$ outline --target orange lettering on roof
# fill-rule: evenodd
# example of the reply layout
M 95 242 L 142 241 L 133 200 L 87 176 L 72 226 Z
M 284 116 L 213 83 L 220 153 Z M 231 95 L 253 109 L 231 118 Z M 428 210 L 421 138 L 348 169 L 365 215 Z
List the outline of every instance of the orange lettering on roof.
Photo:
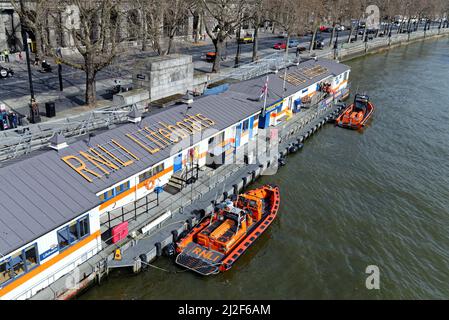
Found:
M 101 177 L 101 175 L 92 170 L 88 169 L 83 161 L 77 157 L 72 155 L 70 155 L 62 158 L 63 161 L 82 176 L 88 181 L 91 182 L 93 181 L 88 175 L 83 172 L 85 172 L 90 174 L 99 178 Z M 77 161 L 78 165 L 79 166 L 77 166 L 69 160 L 73 160 Z

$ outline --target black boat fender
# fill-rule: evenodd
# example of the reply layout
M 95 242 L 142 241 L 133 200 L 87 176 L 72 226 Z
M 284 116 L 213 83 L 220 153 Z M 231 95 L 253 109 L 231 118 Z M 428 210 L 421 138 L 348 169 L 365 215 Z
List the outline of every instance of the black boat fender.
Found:
M 161 244 L 162 243 L 158 242 L 156 244 L 155 242 L 156 252 L 156 256 L 159 257 L 162 255 L 162 249 Z
M 284 157 L 280 157 L 278 160 L 280 166 L 285 166 L 286 164 L 286 158 Z
M 168 257 L 173 257 L 175 254 L 175 245 L 174 243 L 170 243 L 170 244 L 166 246 L 163 250 L 164 255 Z
M 187 229 L 189 232 L 192 228 L 193 227 L 193 223 L 192 218 L 190 218 L 186 220 L 187 225 Z
M 139 258 L 142 262 L 145 262 L 142 265 L 142 270 L 146 270 L 148 268 L 147 259 L 147 255 L 145 254 L 141 254 L 140 253 Z
M 291 144 L 290 144 L 288 148 L 290 154 L 291 153 L 295 153 L 299 150 L 298 149 L 293 143 Z
M 173 242 L 177 242 L 179 237 L 178 236 L 178 231 L 176 230 L 172 230 L 171 232 L 173 236 Z
M 239 191 L 238 193 L 238 186 L 239 185 L 235 184 L 233 186 L 233 193 L 234 195 L 238 195 Z

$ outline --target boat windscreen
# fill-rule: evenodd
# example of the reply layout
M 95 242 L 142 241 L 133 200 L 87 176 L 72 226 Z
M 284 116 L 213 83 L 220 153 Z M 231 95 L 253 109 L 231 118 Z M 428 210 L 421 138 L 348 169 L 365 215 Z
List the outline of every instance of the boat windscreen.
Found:
M 368 100 L 359 98 L 355 100 L 355 110 L 358 111 L 366 111 L 366 107 L 367 101 Z

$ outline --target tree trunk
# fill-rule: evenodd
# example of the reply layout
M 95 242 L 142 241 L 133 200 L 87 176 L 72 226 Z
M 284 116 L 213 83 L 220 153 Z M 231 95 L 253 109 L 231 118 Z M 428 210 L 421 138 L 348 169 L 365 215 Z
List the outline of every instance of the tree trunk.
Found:
M 222 36 L 220 35 L 219 34 L 215 40 L 213 40 L 213 41 L 215 48 L 216 54 L 212 69 L 212 72 L 217 73 L 220 71 L 221 63 L 221 59 L 224 42 L 224 40 Z
M 318 29 L 317 27 L 316 27 L 313 32 L 313 33 L 309 49 L 309 52 L 312 52 L 314 49 L 314 44 L 316 36 Z
M 258 60 L 258 32 L 259 28 L 260 27 L 256 26 L 254 32 L 253 39 L 252 62 L 254 62 Z
M 93 62 L 92 60 L 87 58 L 86 60 L 87 60 L 85 65 L 86 69 L 85 71 L 86 75 L 86 92 L 85 99 L 86 105 L 93 106 L 96 102 L 96 72 L 94 69 Z
M 402 30 L 403 24 L 403 19 L 400 23 L 397 33 L 400 34 Z
M 168 45 L 165 55 L 167 55 L 171 53 L 173 43 L 174 35 L 172 34 L 169 35 Z
M 34 29 L 35 37 L 35 49 L 36 47 L 35 57 L 40 59 L 41 61 L 42 59 L 43 54 L 42 47 L 43 44 L 41 31 L 36 27 L 35 31 Z
M 335 36 L 336 27 L 335 23 L 334 23 L 332 31 L 330 40 L 329 45 L 329 47 L 332 47 L 332 43 Z
M 141 51 L 146 51 L 147 49 L 148 31 L 148 27 L 147 23 L 146 14 L 144 10 L 142 10 L 141 15 L 142 15 L 141 22 L 141 40 L 142 42 Z
M 237 49 L 235 58 L 235 62 L 234 67 L 238 67 L 240 63 L 240 55 L 241 49 L 240 45 L 241 31 L 240 27 L 238 28 L 237 37 Z
M 351 40 L 353 32 L 354 27 L 352 23 L 351 22 L 351 26 L 348 40 L 348 44 L 351 43 Z

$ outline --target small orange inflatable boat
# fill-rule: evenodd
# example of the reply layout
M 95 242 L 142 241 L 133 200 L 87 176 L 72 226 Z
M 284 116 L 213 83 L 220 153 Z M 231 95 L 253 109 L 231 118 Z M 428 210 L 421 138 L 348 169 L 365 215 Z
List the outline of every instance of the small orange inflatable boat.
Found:
M 369 96 L 356 94 L 354 101 L 354 103 L 347 107 L 342 113 L 336 120 L 336 124 L 341 127 L 346 128 L 355 129 L 359 129 L 363 127 L 371 116 L 375 109 L 373 104 L 369 100 Z
M 218 205 L 215 213 L 201 222 L 195 227 L 182 239 L 177 244 L 176 250 L 178 254 L 175 260 L 177 264 L 203 275 L 210 275 L 229 270 L 236 261 L 270 225 L 276 217 L 280 202 L 280 192 L 277 186 L 266 185 L 260 188 L 239 195 L 235 201 L 228 200 Z

